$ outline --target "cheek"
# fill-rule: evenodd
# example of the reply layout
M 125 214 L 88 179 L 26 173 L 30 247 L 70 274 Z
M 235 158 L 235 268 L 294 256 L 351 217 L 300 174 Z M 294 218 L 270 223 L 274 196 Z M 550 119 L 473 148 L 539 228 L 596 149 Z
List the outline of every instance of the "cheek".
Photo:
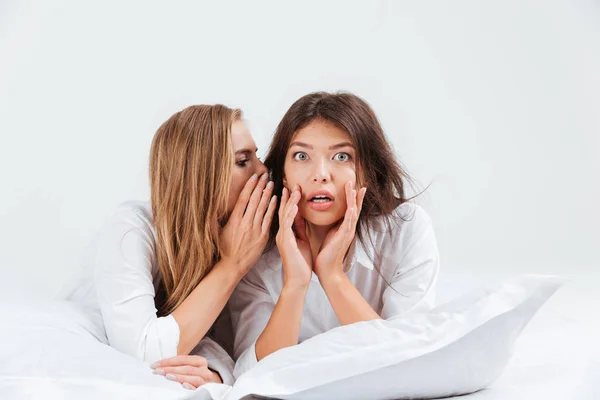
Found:
M 347 182 L 352 182 L 355 189 L 357 184 L 356 173 L 354 168 L 350 166 L 346 166 L 339 169 L 336 177 L 337 179 L 337 184 L 336 184 L 338 192 L 342 195 L 340 199 L 343 200 L 337 204 L 338 207 L 336 211 L 337 217 L 343 217 L 346 211 L 347 207 L 347 201 L 346 197 L 345 186 Z
M 296 184 L 299 184 L 298 173 L 299 173 L 298 168 L 295 168 L 286 161 L 284 165 L 284 183 L 287 188 L 290 189 Z
M 247 180 L 243 174 L 238 173 L 234 172 L 232 178 L 232 183 L 230 189 L 228 201 L 228 212 L 232 211 L 243 188 Z
M 354 166 L 349 165 L 347 166 L 340 167 L 337 171 L 337 175 L 336 173 L 338 179 L 342 185 L 342 189 L 345 183 L 351 181 L 356 187 L 356 172 Z

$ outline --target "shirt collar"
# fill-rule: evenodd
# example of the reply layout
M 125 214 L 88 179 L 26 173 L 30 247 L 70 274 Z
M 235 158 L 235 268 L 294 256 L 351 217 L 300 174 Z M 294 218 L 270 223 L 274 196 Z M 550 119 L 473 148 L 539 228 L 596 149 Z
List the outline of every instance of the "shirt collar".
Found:
M 373 261 L 369 255 L 374 253 L 372 246 L 367 245 L 366 249 L 361 241 L 355 238 L 352 245 L 349 253 L 345 261 L 345 271 L 349 271 L 355 264 L 359 264 L 365 268 L 372 271 L 374 267 Z

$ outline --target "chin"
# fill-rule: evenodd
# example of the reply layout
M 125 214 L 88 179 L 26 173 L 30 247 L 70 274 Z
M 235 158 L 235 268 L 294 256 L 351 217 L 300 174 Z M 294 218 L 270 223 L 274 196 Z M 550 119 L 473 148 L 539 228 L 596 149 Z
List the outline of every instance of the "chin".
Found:
M 314 225 L 321 226 L 329 226 L 333 225 L 341 219 L 343 218 L 343 213 L 340 217 L 334 210 L 328 211 L 317 211 L 310 209 L 306 209 L 302 214 L 306 221 Z

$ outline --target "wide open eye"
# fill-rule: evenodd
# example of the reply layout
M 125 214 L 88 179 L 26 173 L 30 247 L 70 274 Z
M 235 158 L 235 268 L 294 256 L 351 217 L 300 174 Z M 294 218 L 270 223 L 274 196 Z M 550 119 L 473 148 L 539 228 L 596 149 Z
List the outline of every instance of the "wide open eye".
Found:
M 304 152 L 295 152 L 293 156 L 294 160 L 300 161 L 304 161 L 308 159 L 308 155 Z
M 334 155 L 334 160 L 338 161 L 343 162 L 349 161 L 351 158 L 350 154 L 345 152 L 341 152 Z

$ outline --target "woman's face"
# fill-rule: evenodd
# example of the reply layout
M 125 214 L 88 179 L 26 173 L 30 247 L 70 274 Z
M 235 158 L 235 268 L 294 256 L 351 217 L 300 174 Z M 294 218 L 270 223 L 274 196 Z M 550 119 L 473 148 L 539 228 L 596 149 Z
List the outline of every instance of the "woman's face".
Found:
M 234 162 L 232 178 L 232 183 L 228 199 L 227 212 L 231 213 L 244 186 L 250 177 L 255 173 L 259 176 L 268 171 L 263 163 L 257 158 L 256 154 L 257 148 L 255 143 L 245 122 L 241 120 L 238 120 L 233 123 L 231 132 L 234 155 Z
M 334 224 L 344 216 L 347 207 L 345 191 L 345 184 L 350 181 L 356 186 L 356 152 L 348 133 L 332 124 L 321 120 L 315 120 L 296 132 L 286 155 L 284 166 L 284 185 L 291 190 L 296 184 L 300 186 L 302 195 L 298 205 L 300 214 L 310 223 L 320 226 L 329 226 Z

